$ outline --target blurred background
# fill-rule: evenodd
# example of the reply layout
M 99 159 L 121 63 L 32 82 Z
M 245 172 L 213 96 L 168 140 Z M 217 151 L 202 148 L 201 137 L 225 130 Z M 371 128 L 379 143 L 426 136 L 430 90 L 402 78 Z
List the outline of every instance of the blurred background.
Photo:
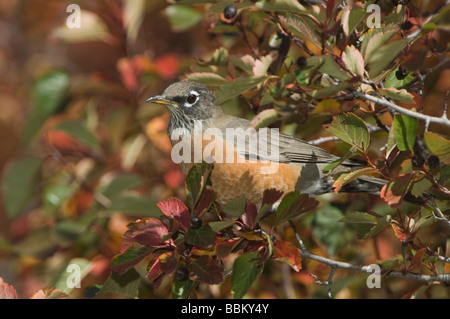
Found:
M 148 97 L 161 93 L 169 84 L 178 80 L 198 61 L 207 60 L 215 49 L 223 46 L 242 54 L 253 53 L 235 33 L 227 34 L 226 25 L 220 33 L 209 32 L 213 22 L 220 20 L 223 6 L 215 11 L 204 12 L 204 6 L 175 8 L 163 0 L 135 0 L 75 1 L 81 9 L 81 28 L 70 29 L 67 23 L 76 21 L 67 10 L 71 2 L 60 0 L 0 0 L 0 171 L 3 175 L 0 196 L 0 278 L 16 288 L 19 298 L 29 298 L 34 292 L 45 287 L 64 287 L 68 274 L 65 267 L 74 261 L 82 267 L 83 287 L 101 285 L 109 276 L 111 258 L 119 253 L 126 226 L 132 220 L 149 215 L 158 200 L 174 196 L 185 199 L 184 177 L 178 166 L 170 161 L 170 144 L 166 132 L 168 114 L 164 108 L 144 106 Z M 374 261 L 372 241 L 353 247 L 354 237 L 344 225 L 336 226 L 327 216 L 340 213 L 337 207 L 327 207 L 314 234 L 308 229 L 306 235 L 324 238 L 325 245 L 318 246 L 314 252 L 335 254 L 339 252 L 361 262 Z M 362 289 L 366 278 L 346 276 L 336 280 L 335 288 L 340 297 L 385 297 L 394 291 L 397 297 L 420 286 L 416 283 L 395 283 L 382 293 Z M 299 272 L 294 279 L 297 297 L 325 297 L 326 289 L 316 285 L 308 273 Z M 282 272 L 273 271 L 271 280 L 261 276 L 260 289 L 251 293 L 253 297 L 270 298 L 286 297 L 277 283 Z M 429 98 L 437 101 L 426 105 L 442 105 L 449 83 L 447 70 L 435 76 L 429 87 Z M 399 253 L 402 247 L 389 230 L 380 234 L 376 244 L 382 253 L 379 259 L 387 259 Z M 248 107 L 231 102 L 226 108 L 229 113 L 251 117 Z M 163 298 L 171 295 L 164 289 L 157 291 L 148 286 L 145 297 Z M 330 269 L 326 265 L 312 264 L 309 271 L 326 277 Z M 427 292 L 433 297 L 448 297 L 448 290 L 440 285 Z M 202 292 L 204 297 L 227 297 L 225 289 Z M 68 290 L 73 298 L 85 297 L 84 289 Z M 446 232 L 438 229 L 434 234 L 440 242 L 445 241 Z M 292 49 L 287 60 L 295 61 L 299 53 Z M 320 137 L 322 131 L 309 129 L 313 137 Z M 317 121 L 309 125 L 317 128 Z

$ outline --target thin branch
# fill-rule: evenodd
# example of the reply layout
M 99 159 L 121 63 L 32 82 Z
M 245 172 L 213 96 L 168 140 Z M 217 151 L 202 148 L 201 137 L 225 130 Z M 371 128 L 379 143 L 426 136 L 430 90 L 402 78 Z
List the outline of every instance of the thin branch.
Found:
M 436 117 L 427 115 L 406 109 L 395 104 L 383 98 L 378 98 L 368 94 L 356 91 L 351 93 L 359 98 L 367 100 L 397 112 L 417 119 L 425 121 L 427 123 L 432 123 L 441 124 L 450 127 L 450 120 L 444 115 L 440 117 Z
M 445 222 L 447 225 L 448 226 L 450 227 L 450 220 L 447 219 L 447 218 L 442 212 L 436 205 L 434 202 L 435 201 L 429 200 L 428 203 L 433 209 L 432 214 L 433 212 L 433 216 L 436 220 Z
M 290 220 L 289 223 L 295 234 L 296 239 L 300 247 L 301 256 L 327 265 L 333 268 L 338 269 L 343 269 L 355 271 L 372 274 L 373 273 L 373 269 L 370 265 L 364 266 L 352 264 L 345 262 L 335 261 L 312 253 L 307 249 L 299 235 L 294 224 Z M 419 274 L 407 272 L 396 271 L 392 271 L 388 273 L 387 272 L 386 276 L 398 278 L 411 279 L 419 281 L 430 282 L 437 282 L 450 284 L 450 274 L 431 275 Z
M 338 137 L 334 136 L 328 136 L 326 137 L 321 137 L 314 140 L 308 141 L 308 144 L 314 145 L 315 146 L 324 143 L 332 141 L 336 141 L 340 140 Z M 372 134 L 383 130 L 382 128 L 372 125 L 366 123 L 367 129 L 368 127 L 369 134 Z
M 316 275 L 312 274 L 309 275 L 314 278 L 316 281 L 315 283 L 326 287 L 328 291 L 328 297 L 331 298 L 332 298 L 331 289 L 332 282 L 332 278 L 335 272 L 336 268 L 337 267 L 333 266 L 332 265 L 331 270 L 328 278 L 326 282 L 325 280 L 324 282 L 318 279 Z

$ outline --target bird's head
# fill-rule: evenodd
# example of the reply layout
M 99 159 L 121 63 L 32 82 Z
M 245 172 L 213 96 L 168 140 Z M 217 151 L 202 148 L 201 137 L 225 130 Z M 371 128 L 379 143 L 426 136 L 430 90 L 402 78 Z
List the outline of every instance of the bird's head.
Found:
M 204 121 L 213 117 L 216 108 L 215 103 L 216 98 L 212 91 L 207 88 L 204 84 L 190 81 L 180 81 L 172 84 L 160 95 L 149 98 L 146 102 L 166 105 L 170 113 L 169 134 L 173 129 L 180 128 L 187 129 L 191 131 L 194 125 L 195 121 Z

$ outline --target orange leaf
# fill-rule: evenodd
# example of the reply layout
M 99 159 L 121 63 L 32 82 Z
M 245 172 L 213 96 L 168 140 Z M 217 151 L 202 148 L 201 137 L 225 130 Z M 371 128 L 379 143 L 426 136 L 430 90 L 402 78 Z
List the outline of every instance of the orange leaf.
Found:
M 13 286 L 9 285 L 3 281 L 3 280 L 0 276 L 0 299 L 18 299 L 16 290 L 15 289 Z
M 410 232 L 406 230 L 402 227 L 393 223 L 391 223 L 391 225 L 394 231 L 396 237 L 403 243 L 407 243 L 413 241 L 416 232 Z
M 172 79 L 176 77 L 178 73 L 180 62 L 178 56 L 172 53 L 171 53 L 164 55 L 155 60 L 154 63 L 156 71 L 162 78 L 167 79 Z
M 419 249 L 418 249 L 410 264 L 408 268 L 408 271 L 413 272 L 419 272 L 422 264 L 422 257 L 426 250 L 425 248 L 421 248 Z
M 383 186 L 380 196 L 393 208 L 397 208 L 401 205 L 403 198 L 408 190 L 414 176 L 414 173 L 407 173 L 409 174 L 400 175 L 394 180 Z
M 274 244 L 274 249 L 273 258 L 280 261 L 289 264 L 297 273 L 302 269 L 301 260 L 300 250 L 296 246 L 289 242 L 285 241 L 275 241 Z

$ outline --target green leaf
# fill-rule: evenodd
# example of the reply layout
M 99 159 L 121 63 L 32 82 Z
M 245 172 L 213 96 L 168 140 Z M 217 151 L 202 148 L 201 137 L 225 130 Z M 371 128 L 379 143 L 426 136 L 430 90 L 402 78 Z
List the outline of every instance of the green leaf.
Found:
M 243 196 L 241 196 L 236 199 L 228 202 L 224 205 L 222 207 L 223 212 L 227 215 L 231 217 L 239 217 L 245 212 L 246 202 L 246 198 Z
M 192 27 L 198 23 L 202 20 L 202 14 L 198 11 L 190 6 L 180 5 L 170 5 L 163 11 L 169 20 L 171 27 L 174 32 L 180 32 L 185 31 Z
M 67 72 L 60 70 L 52 70 L 37 79 L 33 89 L 33 97 L 35 105 L 28 117 L 26 121 L 25 128 L 23 132 L 23 139 L 26 146 L 32 140 L 40 129 L 47 118 L 59 111 L 60 111 L 64 104 L 67 97 L 67 93 L 70 83 L 70 76 Z
M 94 134 L 89 131 L 84 125 L 84 124 L 78 121 L 67 121 L 61 123 L 54 127 L 54 129 L 64 131 L 75 138 L 78 141 L 88 147 L 97 148 L 99 144 Z
M 361 212 L 350 212 L 345 215 L 340 221 L 345 223 L 354 225 L 357 235 L 358 239 L 364 239 L 379 232 L 386 227 L 389 223 L 386 218 L 387 217 L 381 216 L 376 216 L 372 214 Z
M 395 88 L 387 88 L 383 89 L 379 89 L 379 92 L 384 96 L 390 99 L 393 99 L 401 102 L 408 103 L 412 103 L 414 102 L 412 94 L 403 89 L 400 90 Z
M 347 80 L 351 76 L 342 70 L 342 69 L 335 61 L 331 56 L 325 55 L 319 56 L 313 56 L 307 59 L 307 63 L 306 68 L 311 67 L 316 68 L 318 72 L 324 73 L 341 81 Z
M 343 90 L 347 89 L 350 85 L 350 84 L 349 84 L 345 82 L 335 85 L 330 85 L 322 89 L 316 90 L 312 92 L 311 91 L 311 96 L 316 99 L 326 98 L 330 97 Z
M 174 299 L 186 299 L 188 298 L 194 283 L 192 280 L 188 279 L 189 280 L 181 281 L 175 280 L 173 285 L 172 288 L 172 295 Z
M 366 14 L 366 11 L 362 8 L 359 7 L 355 5 L 348 5 L 342 9 L 342 15 L 341 20 L 342 26 L 344 33 L 347 37 L 354 31 L 358 24 L 362 22 Z
M 12 248 L 14 252 L 21 256 L 31 256 L 42 259 L 52 256 L 58 247 L 58 245 L 51 237 L 51 232 L 50 227 L 46 226 L 45 227 L 39 228 L 28 233 L 26 237 L 17 242 L 13 244 Z
M 135 265 L 148 255 L 154 250 L 147 246 L 140 247 L 132 246 L 125 251 L 121 254 L 117 255 L 113 258 L 111 262 L 111 266 L 112 270 L 116 272 L 120 275 L 124 274 L 127 270 Z
M 278 113 L 275 109 L 271 108 L 272 109 L 267 109 L 260 112 L 251 120 L 250 125 L 256 129 L 263 127 L 267 127 L 271 124 L 278 120 L 280 117 Z
M 9 216 L 12 218 L 19 216 L 25 209 L 32 197 L 35 193 L 39 178 L 42 161 L 40 158 L 34 157 L 21 157 L 8 165 L 3 174 L 1 188 L 4 205 Z
M 377 170 L 371 167 L 366 167 L 352 171 L 348 173 L 344 173 L 339 176 L 334 183 L 333 186 L 334 187 L 336 192 L 337 192 L 345 185 L 361 176 L 368 174 L 377 172 Z
M 78 239 L 82 235 L 87 231 L 89 224 L 81 220 L 74 221 L 68 220 L 64 220 L 52 227 L 52 235 L 54 239 L 58 242 L 65 244 L 72 243 Z
M 345 63 L 349 69 L 350 70 L 357 75 L 361 76 L 362 78 L 364 75 L 364 60 L 361 54 L 358 49 L 356 49 L 353 45 L 345 47 L 345 50 L 342 55 L 342 58 Z
M 348 144 L 357 146 L 360 150 L 365 151 L 367 150 L 370 142 L 370 136 L 367 127 L 363 121 L 359 117 L 352 113 L 346 113 L 334 117 L 332 122 L 328 129 L 330 132 Z
M 198 247 L 210 247 L 214 245 L 216 237 L 216 234 L 209 225 L 204 225 L 198 229 L 195 229 L 189 228 L 185 235 L 185 242 L 188 244 Z
M 253 88 L 267 79 L 267 76 L 258 76 L 256 77 L 252 77 L 238 78 L 232 82 L 221 86 L 220 90 L 217 96 L 217 103 L 220 104 L 234 97 L 236 97 L 245 92 Z
M 159 218 L 162 214 L 161 210 L 157 207 L 155 202 L 148 198 L 135 196 L 125 195 L 123 196 L 119 196 L 113 199 L 112 200 L 110 206 L 106 208 L 108 212 L 120 212 L 135 216 L 144 217 L 152 217 Z
M 329 175 L 333 172 L 333 170 L 345 161 L 350 158 L 356 153 L 358 149 L 356 146 L 352 146 L 351 148 L 343 157 L 336 160 L 328 164 L 323 168 L 323 172 Z
M 401 114 L 396 114 L 394 120 L 393 126 L 394 133 L 397 143 L 399 150 L 404 151 L 413 151 L 414 146 L 418 127 L 418 120 L 409 116 Z
M 224 229 L 231 227 L 234 223 L 234 221 L 215 221 L 217 222 L 212 222 L 208 223 L 208 224 L 215 233 L 216 233 Z
M 72 275 L 74 274 L 73 269 L 71 272 L 71 265 L 75 265 L 77 267 L 76 270 L 80 269 L 80 275 L 79 279 L 81 280 L 87 276 L 90 272 L 92 268 L 93 263 L 89 260 L 84 258 L 74 258 L 69 261 L 60 274 L 56 279 L 52 285 L 54 287 L 66 293 L 70 293 L 74 288 L 69 288 L 67 284 L 68 280 L 70 281 L 73 277 Z
M 143 181 L 142 177 L 136 174 L 119 174 L 113 178 L 107 185 L 102 188 L 101 193 L 105 196 L 111 199 L 115 197 L 124 191 L 137 188 L 143 185 Z
M 98 293 L 98 295 L 110 293 L 119 294 L 134 298 L 138 298 L 138 290 L 141 283 L 141 279 L 139 274 L 134 268 L 130 268 L 129 270 L 122 275 L 120 275 L 116 272 L 112 272 L 110 276 L 106 281 Z
M 259 276 L 262 272 L 263 269 L 263 265 L 260 265 L 260 257 L 258 251 L 254 251 L 243 255 L 237 258 L 234 262 L 233 267 L 233 271 L 231 279 L 231 290 L 234 295 L 234 299 L 239 299 L 243 297 L 253 283 Z
M 229 54 L 226 48 L 221 47 L 217 49 L 216 49 L 213 54 L 211 58 L 207 61 L 197 61 L 198 64 L 204 66 L 219 66 L 226 67 L 228 64 Z M 233 59 L 233 56 L 229 57 Z
M 37 79 L 33 91 L 33 96 L 36 108 L 41 115 L 49 116 L 60 110 L 62 103 L 66 97 L 67 92 L 70 82 L 70 76 L 67 72 L 60 70 L 52 70 L 41 77 Z
M 423 178 L 419 180 L 412 183 L 411 186 L 410 191 L 413 196 L 418 197 L 428 190 L 433 186 L 433 183 L 427 178 Z
M 427 146 L 431 153 L 439 157 L 440 161 L 444 161 L 450 158 L 450 140 L 447 139 L 435 133 L 429 131 L 424 133 L 424 139 Z
M 193 166 L 189 171 L 186 177 L 186 189 L 188 202 L 193 211 L 197 205 L 200 199 L 208 181 L 209 175 L 211 171 L 211 166 L 203 162 Z
M 398 79 L 396 74 L 399 69 L 400 68 L 397 68 L 390 72 L 386 78 L 385 84 L 387 88 L 393 88 L 400 89 L 404 88 L 409 84 L 415 80 L 415 78 L 410 71 L 403 79 Z
M 393 41 L 389 43 L 384 45 L 376 50 L 376 51 L 372 53 L 368 59 L 368 61 L 366 57 L 367 66 L 369 73 L 370 78 L 374 78 L 378 75 L 389 66 L 389 65 L 406 46 L 408 43 L 408 39 L 401 39 L 399 40 Z
M 277 207 L 275 224 L 279 224 L 283 222 L 287 221 L 298 216 L 303 213 L 311 210 L 317 206 L 319 202 L 313 198 L 311 198 L 306 194 L 301 194 L 298 190 L 286 194 L 282 199 L 278 207 Z
M 350 241 L 353 242 L 353 232 L 349 231 L 344 223 L 338 223 L 344 216 L 342 212 L 337 207 L 327 204 L 321 209 L 316 211 L 313 215 L 313 237 L 323 243 L 327 250 L 329 255 L 332 256 L 341 248 L 346 246 Z
M 361 51 L 364 57 L 366 65 L 370 59 L 375 53 L 375 52 L 389 41 L 398 31 L 398 27 L 390 26 L 385 29 L 376 29 L 371 31 L 367 33 L 361 45 Z
M 321 33 L 319 33 L 320 28 L 314 20 L 307 16 L 302 15 L 304 16 L 289 14 L 288 15 L 279 17 L 282 22 L 288 29 L 292 34 L 304 40 L 310 41 L 319 48 L 322 48 Z

